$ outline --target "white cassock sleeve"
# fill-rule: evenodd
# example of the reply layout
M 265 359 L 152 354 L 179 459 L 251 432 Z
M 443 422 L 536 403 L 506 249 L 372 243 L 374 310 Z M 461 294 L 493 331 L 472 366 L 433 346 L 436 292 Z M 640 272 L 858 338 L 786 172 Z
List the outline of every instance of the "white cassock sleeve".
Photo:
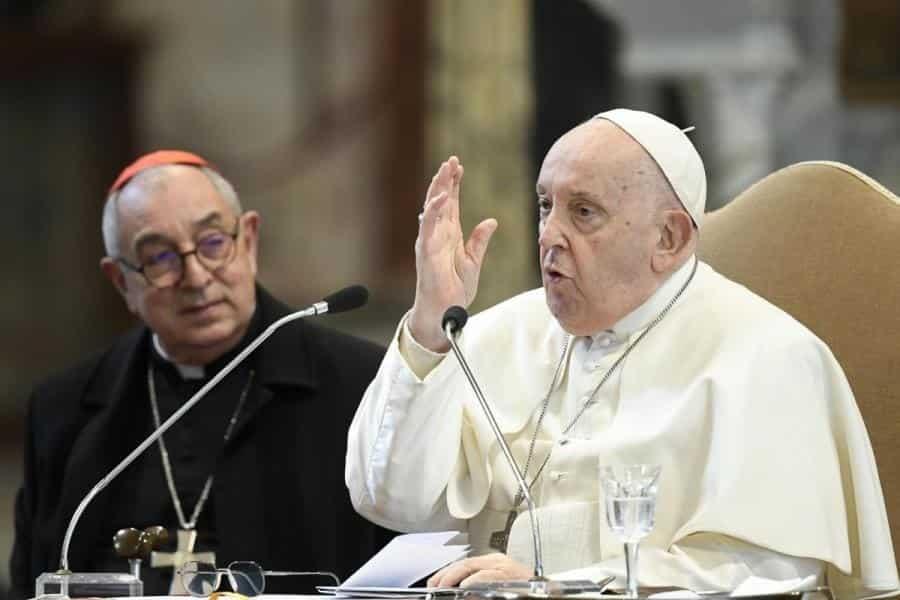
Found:
M 375 378 L 366 391 L 349 430 L 345 479 L 355 509 L 369 520 L 393 530 L 406 532 L 448 530 L 465 530 L 465 522 L 451 517 L 445 498 L 445 490 L 459 455 L 463 411 L 461 403 L 445 395 L 430 391 L 428 372 L 420 379 L 400 353 L 400 333 L 391 344 Z M 419 370 L 430 371 L 442 357 L 428 352 L 416 344 L 417 360 L 411 361 Z M 400 328 L 401 332 L 406 328 L 404 319 Z

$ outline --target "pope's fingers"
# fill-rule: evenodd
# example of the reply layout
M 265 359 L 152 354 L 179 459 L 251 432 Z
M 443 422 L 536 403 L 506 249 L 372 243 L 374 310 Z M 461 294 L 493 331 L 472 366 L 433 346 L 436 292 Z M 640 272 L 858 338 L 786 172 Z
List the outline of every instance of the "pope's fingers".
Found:
M 459 198 L 461 182 L 464 173 L 464 169 L 455 156 L 451 156 L 448 162 L 451 170 L 450 177 L 451 175 L 450 188 L 451 202 L 449 206 L 450 213 L 450 217 L 455 220 L 459 220 L 460 209 Z
M 505 566 L 518 567 L 517 563 L 504 554 L 500 553 L 492 553 L 490 554 L 467 558 L 451 564 L 436 573 L 432 577 L 440 587 L 449 587 L 458 586 L 461 582 L 481 572 L 503 574 Z M 507 575 L 506 579 L 511 579 Z M 486 581 L 491 579 L 483 579 Z
M 429 587 L 455 587 L 464 579 L 479 569 L 478 565 L 472 557 L 454 562 L 440 570 L 431 577 L 428 582 Z
M 451 180 L 449 176 L 449 166 L 446 160 L 434 174 L 425 195 L 425 200 L 423 204 L 423 211 L 428 202 L 443 191 L 448 190 L 451 186 Z
M 447 160 L 449 181 L 452 189 L 458 188 L 463 175 L 463 167 L 456 156 L 452 156 Z
M 500 581 L 510 580 L 509 576 L 503 571 L 499 569 L 482 569 L 473 573 L 461 581 L 457 586 L 464 588 L 469 587 L 475 584 Z
M 429 188 L 429 192 L 426 196 L 426 199 L 442 191 L 452 191 L 454 184 L 458 177 L 457 172 L 459 168 L 458 162 L 452 159 L 456 157 L 452 157 L 442 163 L 433 177 Z
M 447 192 L 442 192 L 427 203 L 423 211 L 419 216 L 420 234 L 428 236 L 443 219 L 443 214 L 447 212 L 445 208 L 449 200 L 449 196 Z
M 444 569 L 442 569 L 435 573 L 427 580 L 426 585 L 428 587 L 439 587 L 439 583 L 441 579 Z
M 449 199 L 450 193 L 448 190 L 443 190 L 439 191 L 436 191 L 433 195 L 428 198 L 423 206 L 422 212 L 425 213 L 430 209 L 428 208 L 436 204 L 442 203 Z
M 483 221 L 474 228 L 468 240 L 465 245 L 466 252 L 476 264 L 480 265 L 487 251 L 488 246 L 491 239 L 498 226 L 496 219 L 491 218 Z
M 432 575 L 426 582 L 427 587 L 451 587 L 456 584 L 446 582 L 451 581 L 448 577 L 448 572 L 456 563 L 450 565 L 441 569 Z
M 462 167 L 457 156 L 451 155 L 445 162 L 448 168 L 448 174 L 452 183 L 456 183 L 456 182 L 461 175 L 461 171 Z

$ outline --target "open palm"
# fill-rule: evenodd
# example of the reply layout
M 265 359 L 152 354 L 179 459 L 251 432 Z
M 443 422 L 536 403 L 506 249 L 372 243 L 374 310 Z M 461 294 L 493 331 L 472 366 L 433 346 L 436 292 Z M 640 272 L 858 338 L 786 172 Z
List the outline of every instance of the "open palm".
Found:
M 459 191 L 464 169 L 455 156 L 451 156 L 440 168 L 432 180 L 427 193 L 416 248 L 417 285 L 415 302 L 409 322 L 410 331 L 415 339 L 425 347 L 437 351 L 447 350 L 447 344 L 440 326 L 444 311 L 452 305 L 469 306 L 476 296 L 480 272 L 489 241 L 497 227 L 496 219 L 488 219 L 475 226 L 468 240 L 464 239 L 460 221 Z

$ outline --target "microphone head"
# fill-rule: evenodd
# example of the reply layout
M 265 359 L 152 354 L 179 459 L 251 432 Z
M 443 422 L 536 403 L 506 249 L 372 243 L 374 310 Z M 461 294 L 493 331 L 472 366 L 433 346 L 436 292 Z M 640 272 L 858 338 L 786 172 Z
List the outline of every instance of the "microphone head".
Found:
M 328 306 L 328 313 L 336 313 L 356 309 L 366 304 L 369 295 L 368 291 L 364 286 L 358 285 L 352 285 L 327 296 L 323 300 Z
M 446 330 L 448 324 L 451 324 L 451 333 L 456 333 L 462 330 L 466 323 L 468 318 L 468 313 L 462 306 L 450 306 L 445 312 L 442 319 L 442 329 Z

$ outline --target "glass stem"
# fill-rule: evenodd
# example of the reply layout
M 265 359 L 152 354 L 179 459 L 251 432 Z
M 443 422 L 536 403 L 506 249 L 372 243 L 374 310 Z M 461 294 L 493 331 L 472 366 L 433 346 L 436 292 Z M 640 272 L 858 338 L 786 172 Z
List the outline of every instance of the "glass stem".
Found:
M 637 576 L 638 562 L 638 542 L 625 542 L 626 575 L 627 581 L 627 592 L 626 597 L 631 598 L 638 598 L 638 580 Z

